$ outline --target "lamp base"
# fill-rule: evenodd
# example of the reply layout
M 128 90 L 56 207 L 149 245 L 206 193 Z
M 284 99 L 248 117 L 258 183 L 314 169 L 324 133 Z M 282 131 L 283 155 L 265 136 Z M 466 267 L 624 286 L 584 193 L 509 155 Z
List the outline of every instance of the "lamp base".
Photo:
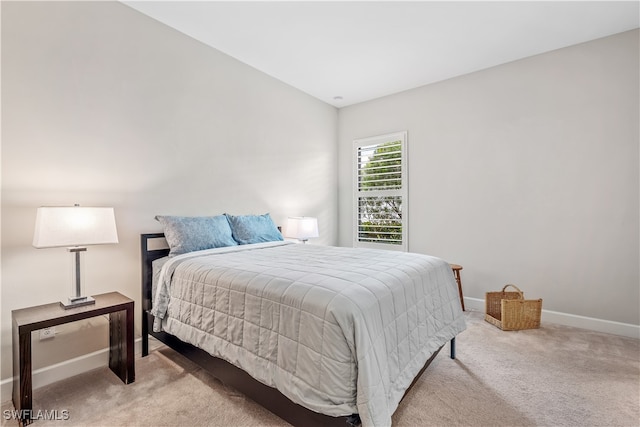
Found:
M 66 301 L 61 301 L 60 304 L 64 309 L 69 309 L 78 307 L 83 306 L 95 304 L 95 299 L 89 296 L 84 296 L 80 297 L 71 297 Z

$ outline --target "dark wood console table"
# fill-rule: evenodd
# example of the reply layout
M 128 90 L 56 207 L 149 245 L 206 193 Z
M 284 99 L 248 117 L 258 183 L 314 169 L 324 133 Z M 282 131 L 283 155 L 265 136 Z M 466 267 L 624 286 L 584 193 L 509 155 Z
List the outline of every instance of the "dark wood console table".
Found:
M 109 348 L 109 367 L 126 385 L 135 381 L 134 353 L 134 301 L 116 292 L 94 295 L 95 304 L 65 310 L 57 303 L 36 306 L 12 311 L 13 359 L 13 401 L 15 409 L 20 415 L 20 425 L 26 425 L 32 422 L 31 416 L 32 410 L 32 363 L 31 332 L 36 330 L 103 315 L 109 314 Z

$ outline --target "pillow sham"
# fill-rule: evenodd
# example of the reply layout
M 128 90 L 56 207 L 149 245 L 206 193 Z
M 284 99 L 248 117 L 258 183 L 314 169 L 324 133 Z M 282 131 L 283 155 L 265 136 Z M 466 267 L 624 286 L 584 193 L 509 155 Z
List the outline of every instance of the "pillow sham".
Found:
M 208 217 L 163 216 L 159 215 L 155 218 L 160 222 L 164 229 L 165 237 L 170 248 L 169 256 L 173 256 L 194 251 L 229 246 L 236 246 L 238 243 L 233 239 L 231 229 L 227 218 L 223 215 Z
M 225 214 L 231 227 L 233 239 L 240 245 L 264 242 L 279 241 L 284 240 L 282 235 L 268 213 L 261 215 L 245 215 L 237 216 Z

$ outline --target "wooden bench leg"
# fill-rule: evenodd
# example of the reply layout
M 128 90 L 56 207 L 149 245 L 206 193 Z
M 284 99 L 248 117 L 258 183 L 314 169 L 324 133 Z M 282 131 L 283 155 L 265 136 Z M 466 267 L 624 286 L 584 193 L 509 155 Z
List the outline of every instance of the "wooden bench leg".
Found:
M 458 286 L 459 296 L 460 301 L 463 312 L 465 310 L 462 287 L 460 271 L 464 268 L 462 266 L 455 264 L 450 264 L 451 267 L 456 281 Z
M 462 308 L 463 311 L 465 311 L 465 307 L 464 303 L 462 287 L 461 281 L 460 272 L 458 269 L 456 272 L 455 270 L 455 276 L 458 287 L 459 295 Z

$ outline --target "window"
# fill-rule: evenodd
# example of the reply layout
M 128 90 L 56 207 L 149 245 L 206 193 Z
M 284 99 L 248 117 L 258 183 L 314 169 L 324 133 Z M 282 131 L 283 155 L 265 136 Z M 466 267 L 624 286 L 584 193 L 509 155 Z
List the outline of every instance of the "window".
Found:
M 354 203 L 354 247 L 373 247 L 406 251 L 408 246 L 407 237 L 407 202 L 406 131 L 392 134 L 379 136 L 354 141 Z

